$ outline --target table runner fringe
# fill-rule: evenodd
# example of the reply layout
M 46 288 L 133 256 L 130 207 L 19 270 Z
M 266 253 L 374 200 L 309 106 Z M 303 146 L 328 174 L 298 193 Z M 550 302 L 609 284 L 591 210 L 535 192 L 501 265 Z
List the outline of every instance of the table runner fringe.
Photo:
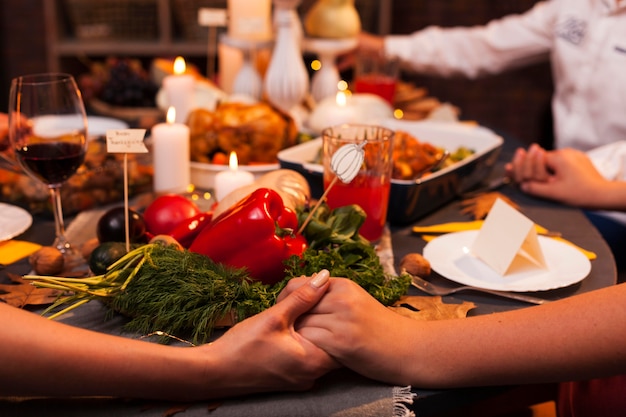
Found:
M 395 386 L 392 390 L 393 399 L 394 407 L 394 417 L 415 417 L 415 413 L 408 408 L 406 404 L 413 404 L 413 399 L 417 395 L 411 392 L 411 386 L 401 387 Z

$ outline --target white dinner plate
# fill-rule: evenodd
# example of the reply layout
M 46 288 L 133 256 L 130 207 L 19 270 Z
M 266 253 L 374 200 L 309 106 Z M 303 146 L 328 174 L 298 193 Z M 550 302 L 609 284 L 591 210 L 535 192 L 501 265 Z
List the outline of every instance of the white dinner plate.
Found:
M 590 261 L 584 254 L 574 247 L 562 241 L 543 236 L 538 236 L 538 240 L 548 268 L 541 268 L 535 265 L 517 266 L 503 276 L 498 273 L 484 262 L 471 254 L 470 250 L 479 231 L 465 231 L 442 235 L 428 243 L 424 248 L 423 255 L 430 263 L 433 270 L 444 277 L 461 284 L 496 290 L 522 292 L 547 290 L 569 286 L 582 280 L 589 274 L 591 267 Z
M 0 203 L 0 241 L 8 240 L 22 233 L 30 227 L 32 223 L 32 216 L 25 210 L 19 207 L 3 203 Z
M 36 134 L 46 137 L 66 134 L 76 128 L 82 126 L 82 118 L 76 115 L 53 115 L 51 116 L 41 116 L 34 120 L 33 129 Z M 126 129 L 130 126 L 126 122 L 114 118 L 98 116 L 87 116 L 88 130 L 88 134 L 90 139 L 106 136 L 107 130 L 117 130 Z
M 113 118 L 108 117 L 94 116 L 87 116 L 88 124 L 88 133 L 91 138 L 97 137 L 101 137 L 106 136 L 107 130 L 121 130 L 129 128 L 129 125 L 125 121 Z

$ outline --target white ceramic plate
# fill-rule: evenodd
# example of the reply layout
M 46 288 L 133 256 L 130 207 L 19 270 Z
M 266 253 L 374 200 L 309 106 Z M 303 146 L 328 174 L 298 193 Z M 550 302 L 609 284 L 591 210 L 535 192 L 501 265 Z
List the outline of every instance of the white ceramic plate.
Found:
M 44 136 L 50 136 L 61 135 L 67 133 L 74 127 L 82 125 L 82 119 L 74 115 L 62 115 L 58 116 L 42 116 L 37 118 L 33 128 L 36 134 Z M 90 139 L 105 136 L 107 130 L 120 129 L 126 129 L 130 126 L 125 122 L 121 120 L 113 118 L 97 116 L 87 116 L 88 128 L 88 134 Z
M 129 128 L 129 125 L 125 122 L 121 120 L 113 118 L 97 116 L 88 116 L 88 133 L 91 138 L 95 137 L 106 136 L 106 130 L 120 130 Z
M 582 280 L 589 274 L 591 267 L 590 261 L 583 253 L 567 243 L 543 236 L 538 236 L 539 243 L 546 261 L 547 269 L 540 268 L 534 265 L 528 265 L 524 267 L 517 267 L 503 276 L 498 273 L 481 260 L 471 254 L 470 249 L 479 231 L 464 231 L 440 236 L 428 243 L 424 248 L 423 255 L 430 262 L 432 269 L 442 276 L 461 284 L 496 290 L 522 292 L 547 290 L 569 286 Z
M 8 240 L 22 233 L 30 227 L 32 223 L 32 216 L 25 210 L 19 207 L 3 203 L 0 203 L 0 241 Z

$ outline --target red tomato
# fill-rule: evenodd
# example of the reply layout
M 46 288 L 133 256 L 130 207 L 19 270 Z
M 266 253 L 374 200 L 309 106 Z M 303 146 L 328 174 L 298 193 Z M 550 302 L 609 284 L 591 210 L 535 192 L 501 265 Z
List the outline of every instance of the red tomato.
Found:
M 201 211 L 195 203 L 184 197 L 176 194 L 167 194 L 156 198 L 146 209 L 143 215 L 147 230 L 154 235 L 163 234 L 170 234 L 178 224 L 201 213 Z
M 212 159 L 211 163 L 215 164 L 224 165 L 228 165 L 229 163 L 229 156 L 222 152 L 219 152 L 215 153 Z

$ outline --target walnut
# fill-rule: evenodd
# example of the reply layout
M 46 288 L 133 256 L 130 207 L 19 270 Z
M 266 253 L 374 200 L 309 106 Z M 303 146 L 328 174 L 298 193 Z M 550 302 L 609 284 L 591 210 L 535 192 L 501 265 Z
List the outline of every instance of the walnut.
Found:
M 400 262 L 400 268 L 408 273 L 412 275 L 416 275 L 420 277 L 428 277 L 431 273 L 431 266 L 429 261 L 420 254 L 416 253 L 410 253 L 404 256 Z
M 36 274 L 41 275 L 46 275 L 51 276 L 56 275 L 62 272 L 64 267 L 64 260 L 63 255 L 57 248 L 49 246 L 44 246 L 29 257 L 29 262 Z

